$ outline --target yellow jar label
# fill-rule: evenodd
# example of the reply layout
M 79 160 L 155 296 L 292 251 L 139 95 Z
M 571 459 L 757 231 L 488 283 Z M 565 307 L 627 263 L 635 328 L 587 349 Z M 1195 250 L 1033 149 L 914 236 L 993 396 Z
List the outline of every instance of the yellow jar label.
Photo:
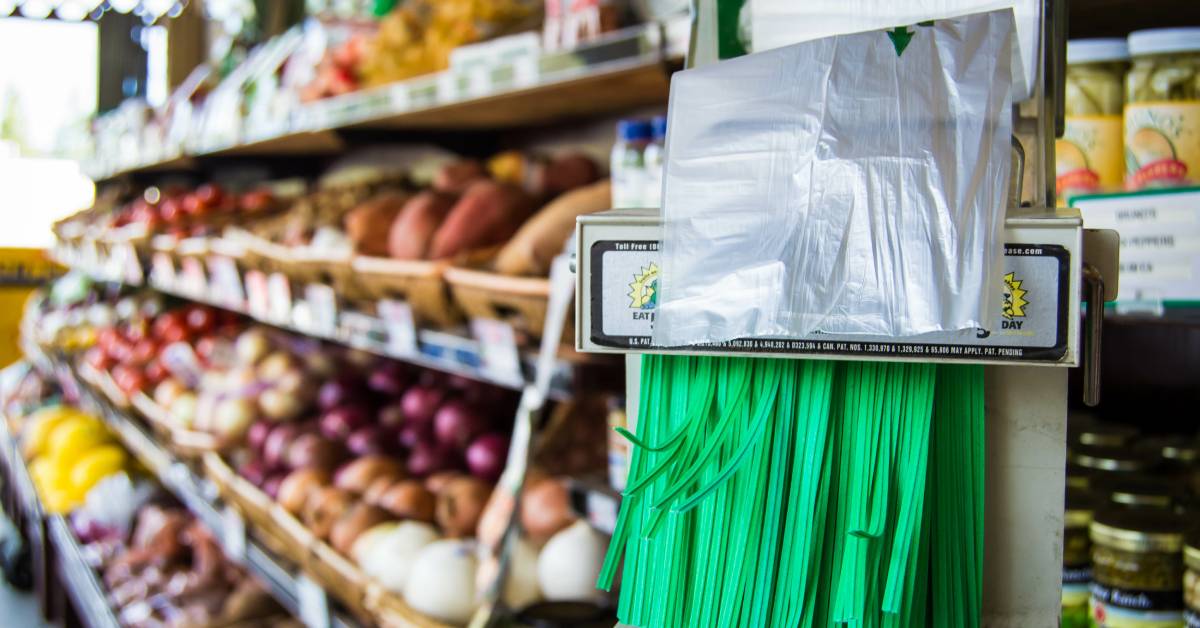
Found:
M 1125 167 L 1122 146 L 1123 125 L 1121 116 L 1111 115 L 1067 116 L 1064 136 L 1056 141 L 1056 187 L 1061 206 L 1069 196 L 1088 194 L 1121 189 Z
M 1126 187 L 1131 190 L 1192 185 L 1200 181 L 1200 101 L 1139 103 L 1126 105 L 1124 124 Z

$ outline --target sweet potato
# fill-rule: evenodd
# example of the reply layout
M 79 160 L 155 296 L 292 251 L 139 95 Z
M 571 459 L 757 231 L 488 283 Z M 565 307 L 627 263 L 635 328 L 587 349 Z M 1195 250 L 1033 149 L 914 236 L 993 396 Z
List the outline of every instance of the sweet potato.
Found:
M 440 168 L 435 175 L 432 184 L 433 188 L 440 192 L 457 195 L 462 194 L 470 184 L 487 176 L 484 166 L 478 161 L 471 159 L 467 159 L 447 163 Z
M 591 183 L 599 179 L 599 169 L 591 157 L 578 153 L 570 153 L 555 157 L 547 162 L 538 164 L 533 168 L 532 185 L 536 195 L 546 198 L 552 198 L 571 190 Z
M 390 230 L 385 230 L 388 244 L 387 251 L 390 256 L 397 259 L 413 260 L 424 259 L 427 255 L 430 243 L 436 231 L 454 206 L 457 198 L 453 195 L 431 190 L 426 190 L 414 196 L 407 202 L 397 218 L 391 225 Z
M 574 229 L 577 216 L 605 210 L 611 208 L 611 185 L 607 179 L 566 193 L 549 204 L 523 225 L 515 235 L 500 251 L 495 262 L 497 272 L 510 275 L 543 275 L 548 272 L 551 261 L 561 252 L 566 241 Z
M 429 251 L 429 259 L 442 259 L 452 257 L 460 253 L 499 244 L 511 237 L 530 214 L 534 204 L 532 199 L 519 187 L 483 180 L 471 184 L 434 235 Z
M 356 252 L 370 256 L 387 256 L 389 228 L 409 199 L 409 195 L 401 192 L 385 192 L 374 196 L 347 212 L 343 219 L 343 224 L 347 235 L 354 244 Z

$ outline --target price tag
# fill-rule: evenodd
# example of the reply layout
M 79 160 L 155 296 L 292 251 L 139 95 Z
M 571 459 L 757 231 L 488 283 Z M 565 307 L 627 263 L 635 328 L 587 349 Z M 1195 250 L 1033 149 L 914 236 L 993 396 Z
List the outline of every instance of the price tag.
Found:
M 392 300 L 381 300 L 378 305 L 378 311 L 387 329 L 388 349 L 391 354 L 401 357 L 415 355 L 418 351 L 416 331 L 411 307 L 407 302 Z
M 208 260 L 211 282 L 212 298 L 218 303 L 239 311 L 243 306 L 245 300 L 241 277 L 236 264 L 233 259 L 222 256 L 212 256 Z
M 467 92 L 470 97 L 481 97 L 491 93 L 493 91 L 492 84 L 492 75 L 490 67 L 480 64 L 476 64 L 469 69 L 467 76 Z
M 271 314 L 268 287 L 268 280 L 266 274 L 258 270 L 249 270 L 245 273 L 244 280 L 248 311 L 251 316 L 257 319 L 267 319 Z
M 224 545 L 227 556 L 232 560 L 239 563 L 244 563 L 246 552 L 246 526 L 245 521 L 237 511 L 230 506 L 226 506 L 222 513 L 222 528 Z
M 120 275 L 125 283 L 136 285 L 141 284 L 144 278 L 143 270 L 136 251 L 131 244 L 125 244 L 119 246 L 121 253 L 122 266 Z
M 491 379 L 514 386 L 520 386 L 524 380 L 520 365 L 520 360 L 513 329 L 507 322 L 491 319 L 480 319 L 471 320 L 471 327 L 474 335 L 480 344 L 481 370 Z
M 438 102 L 451 102 L 459 99 L 460 95 L 460 89 L 458 77 L 453 71 L 446 70 L 439 73 L 436 78 L 437 98 Z
M 338 328 L 338 309 L 336 292 L 329 286 L 318 284 L 309 284 L 305 290 L 305 296 L 309 306 L 312 325 L 314 330 L 319 334 L 328 337 L 336 335 Z
M 290 282 L 288 278 L 281 273 L 275 272 L 268 277 L 268 291 L 269 313 L 268 320 L 285 325 L 290 324 L 292 311 L 292 300 Z
M 199 260 L 195 258 L 188 257 L 181 260 L 181 270 L 182 278 L 179 287 L 185 294 L 194 297 L 203 297 L 207 291 L 207 280 L 205 276 L 204 270 Z
M 528 55 L 514 60 L 513 65 L 514 86 L 519 88 L 532 86 L 538 83 L 540 74 L 539 60 L 536 55 Z
M 296 585 L 299 609 L 298 613 L 300 621 L 308 628 L 329 628 L 331 624 L 329 609 L 328 598 L 324 589 L 305 575 L 301 574 L 296 580 Z
M 392 112 L 403 112 L 409 110 L 410 106 L 410 100 L 409 89 L 407 85 L 402 82 L 392 86 L 388 91 L 389 102 L 388 106 Z
M 611 534 L 615 528 L 618 511 L 617 501 L 613 497 L 595 492 L 589 491 L 586 498 L 587 518 L 590 524 L 597 529 Z
M 176 281 L 175 268 L 172 259 L 167 253 L 161 252 L 157 252 L 153 254 L 151 261 L 151 280 L 154 285 L 169 290 L 173 289 Z

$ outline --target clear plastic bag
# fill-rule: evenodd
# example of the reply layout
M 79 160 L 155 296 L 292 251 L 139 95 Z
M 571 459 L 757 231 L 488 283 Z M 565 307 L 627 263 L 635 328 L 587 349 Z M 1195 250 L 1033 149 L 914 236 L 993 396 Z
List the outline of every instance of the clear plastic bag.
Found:
M 1010 168 L 1012 11 L 1004 10 L 911 27 L 906 47 L 883 31 L 836 36 L 767 51 L 676 74 L 672 83 L 664 192 L 664 231 L 659 301 L 653 340 L 660 346 L 679 346 L 754 337 L 800 338 L 816 332 L 898 336 L 981 327 L 1001 291 L 997 267 Z

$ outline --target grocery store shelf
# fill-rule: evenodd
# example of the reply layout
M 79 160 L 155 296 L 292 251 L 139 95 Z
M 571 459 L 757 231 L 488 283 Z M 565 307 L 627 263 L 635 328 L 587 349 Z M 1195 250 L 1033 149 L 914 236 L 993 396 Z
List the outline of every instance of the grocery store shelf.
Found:
M 57 250 L 51 254 L 59 263 L 86 274 L 96 280 L 144 286 L 175 297 L 237 312 L 265 324 L 304 335 L 342 344 L 377 355 L 515 390 L 521 390 L 532 375 L 536 353 L 524 352 L 519 358 L 520 372 L 490 368 L 485 361 L 485 347 L 475 339 L 459 333 L 421 329 L 415 329 L 415 350 L 401 350 L 389 342 L 387 325 L 376 317 L 348 310 L 340 312 L 338 329 L 325 330 L 257 315 L 249 309 L 244 300 L 235 304 L 208 295 L 206 291 L 185 290 L 178 286 L 163 285 L 152 280 L 135 283 L 105 268 L 105 264 L 88 264 Z M 561 358 L 555 365 L 548 397 L 559 401 L 571 398 L 579 366 Z
M 325 154 L 345 148 L 338 131 L 351 129 L 402 130 L 432 129 L 447 130 L 493 129 L 550 123 L 606 113 L 617 113 L 641 106 L 666 103 L 671 68 L 680 64 L 689 34 L 685 18 L 667 23 L 650 23 L 623 29 L 569 51 L 540 52 L 514 56 L 475 54 L 489 61 L 485 69 L 454 69 L 296 106 L 288 118 L 267 131 L 256 129 L 249 120 L 241 120 L 240 140 L 229 146 L 196 148 L 169 160 L 134 160 L 137 165 L 92 164 L 93 179 L 104 180 L 125 175 L 194 167 L 194 158 L 274 155 Z
M 28 348 L 35 362 L 50 368 L 65 388 L 74 388 L 85 406 L 103 419 L 130 453 L 171 493 L 224 544 L 232 560 L 241 564 L 264 584 L 282 606 L 291 614 L 305 619 L 313 626 L 331 626 L 335 628 L 351 628 L 359 624 L 341 611 L 331 611 L 328 618 L 303 617 L 301 606 L 300 576 L 281 564 L 257 542 L 247 537 L 244 541 L 244 555 L 233 555 L 225 517 L 230 516 L 215 508 L 216 490 L 208 482 L 196 476 L 191 469 L 158 444 L 154 437 L 137 421 L 104 398 L 81 379 L 71 364 L 62 356 L 49 356 L 35 348 Z M 68 528 L 65 532 L 73 544 L 74 539 Z M 76 584 L 64 573 L 64 580 Z M 94 624 L 98 627 L 111 624 Z M 85 586 L 84 594 L 90 595 Z M 80 606 L 81 611 L 90 607 Z M 51 538 L 58 542 L 51 532 Z
M 105 592 L 94 569 L 84 559 L 82 548 L 75 537 L 65 517 L 58 515 L 51 515 L 46 518 L 47 535 L 54 549 L 54 566 L 70 597 L 75 606 L 80 621 L 89 628 L 120 628 L 121 624 L 107 601 Z

